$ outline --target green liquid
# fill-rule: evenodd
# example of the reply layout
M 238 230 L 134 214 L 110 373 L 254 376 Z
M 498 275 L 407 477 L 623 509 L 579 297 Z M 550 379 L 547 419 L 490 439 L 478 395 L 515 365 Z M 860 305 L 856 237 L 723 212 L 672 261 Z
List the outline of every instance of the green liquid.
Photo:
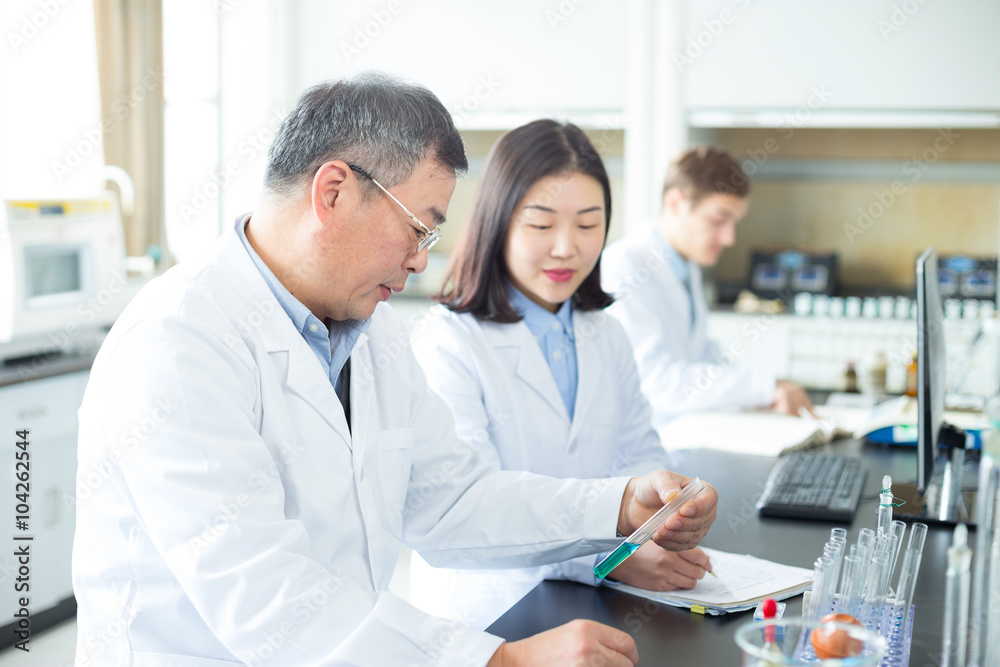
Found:
M 619 565 L 639 548 L 640 545 L 624 542 L 594 568 L 595 576 L 602 579 L 606 577 L 613 569 Z

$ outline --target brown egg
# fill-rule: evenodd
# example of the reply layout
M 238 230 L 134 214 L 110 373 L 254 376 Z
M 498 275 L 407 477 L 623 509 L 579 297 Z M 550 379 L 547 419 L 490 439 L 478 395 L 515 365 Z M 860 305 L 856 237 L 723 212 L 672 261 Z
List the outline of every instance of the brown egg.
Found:
M 812 632 L 811 640 L 816 656 L 820 659 L 836 659 L 856 656 L 861 653 L 863 646 L 862 641 L 851 637 L 846 630 L 818 627 Z M 862 626 L 858 620 L 847 614 L 831 613 L 820 619 L 821 623 L 835 622 Z

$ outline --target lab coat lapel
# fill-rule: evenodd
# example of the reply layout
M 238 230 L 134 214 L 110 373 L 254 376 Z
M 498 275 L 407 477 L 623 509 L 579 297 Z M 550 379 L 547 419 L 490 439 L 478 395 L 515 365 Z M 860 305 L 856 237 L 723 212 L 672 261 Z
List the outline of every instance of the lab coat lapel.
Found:
M 700 266 L 693 262 L 689 262 L 690 270 L 691 289 L 694 313 L 695 318 L 690 329 L 692 333 L 691 341 L 704 341 L 706 336 L 707 318 L 707 305 L 704 297 L 702 275 Z
M 321 364 L 309 346 L 287 318 L 289 328 L 294 334 L 289 342 L 287 352 L 287 385 L 289 390 L 297 395 L 308 404 L 338 433 L 348 446 L 352 447 L 352 439 L 340 401 L 328 377 L 323 371 Z M 281 354 L 280 350 L 270 354 L 273 360 L 275 354 Z
M 664 261 L 656 267 L 655 273 L 659 286 L 659 291 L 665 303 L 665 312 L 662 316 L 677 324 L 670 327 L 671 330 L 683 333 L 683 339 L 691 341 L 690 333 L 694 331 L 693 325 L 697 323 L 697 319 L 692 323 L 691 309 L 688 299 L 687 288 L 668 261 Z M 696 319 L 698 312 L 697 308 L 701 292 L 700 282 L 702 277 L 696 263 L 690 262 L 692 272 L 689 279 L 692 283 L 692 297 L 694 301 Z M 654 238 L 650 242 L 659 242 Z
M 297 395 L 322 417 L 344 440 L 350 447 L 351 439 L 342 407 L 333 387 L 314 354 L 279 304 L 251 260 L 235 230 L 232 230 L 221 251 L 219 271 L 226 272 L 238 302 L 240 311 L 236 319 L 240 326 L 256 329 L 270 360 L 279 373 L 283 371 L 287 388 Z
M 351 423 L 351 432 L 353 437 L 354 461 L 355 467 L 359 468 L 364 460 L 366 444 L 369 440 L 369 424 L 372 420 L 371 413 L 374 395 L 374 374 L 368 335 L 361 333 L 351 354 L 351 361 L 352 367 L 350 393 Z
M 521 321 L 512 326 L 486 324 L 483 329 L 498 353 L 516 354 L 516 375 L 544 400 L 568 425 L 570 421 L 568 413 L 552 374 L 537 342 L 525 323 Z

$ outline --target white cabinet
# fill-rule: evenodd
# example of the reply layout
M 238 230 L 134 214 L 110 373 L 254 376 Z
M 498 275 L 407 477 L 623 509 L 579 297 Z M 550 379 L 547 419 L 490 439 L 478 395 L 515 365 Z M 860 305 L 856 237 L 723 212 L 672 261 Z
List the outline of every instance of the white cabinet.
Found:
M 450 0 L 422 4 L 396 0 L 370 0 L 338 4 L 323 0 L 297 0 L 285 3 L 289 30 L 289 77 L 298 91 L 315 83 L 371 69 L 391 72 L 422 83 L 432 90 L 452 112 L 459 127 L 513 127 L 527 121 L 554 114 L 588 118 L 599 126 L 622 126 L 627 94 L 628 3 L 605 0 L 565 0 L 541 3 L 531 0 L 484 3 Z
M 718 342 L 722 351 L 738 350 L 731 363 L 768 366 L 780 377 L 810 388 L 840 390 L 846 362 L 853 361 L 859 373 L 863 372 L 866 359 L 875 351 L 883 352 L 887 360 L 887 390 L 891 393 L 903 393 L 906 381 L 906 366 L 916 347 L 916 324 L 914 320 L 841 318 L 780 315 L 741 314 L 729 312 L 711 312 L 707 324 L 709 337 Z M 945 325 L 947 387 L 949 392 L 986 396 L 995 395 L 1000 379 L 1000 319 L 979 320 L 947 319 Z M 985 340 L 979 347 L 975 345 L 980 329 Z M 960 387 L 963 371 L 967 371 Z
M 77 415 L 89 372 L 79 371 L 16 384 L 0 388 L 0 467 L 3 482 L 0 486 L 0 524 L 5 526 L 0 533 L 7 547 L 0 558 L 0 597 L 3 601 L 0 626 L 13 622 L 14 603 L 23 593 L 15 593 L 14 580 L 18 575 L 18 564 L 13 555 L 16 544 L 30 544 L 30 612 L 34 615 L 72 596 L 71 555 L 75 524 L 75 485 L 78 420 Z M 15 470 L 16 430 L 29 430 L 30 474 L 30 511 L 29 530 L 22 532 L 15 527 Z M 13 535 L 34 537 L 31 542 L 14 542 Z
M 1000 42 L 995 35 L 1000 22 L 1000 4 L 992 0 L 953 0 L 949 2 L 928 2 L 924 0 L 842 0 L 750 2 L 746 0 L 689 0 L 685 6 L 687 12 L 682 50 L 674 55 L 683 71 L 685 103 L 695 125 L 700 111 L 802 110 L 807 117 L 835 111 L 932 111 L 1000 112 Z

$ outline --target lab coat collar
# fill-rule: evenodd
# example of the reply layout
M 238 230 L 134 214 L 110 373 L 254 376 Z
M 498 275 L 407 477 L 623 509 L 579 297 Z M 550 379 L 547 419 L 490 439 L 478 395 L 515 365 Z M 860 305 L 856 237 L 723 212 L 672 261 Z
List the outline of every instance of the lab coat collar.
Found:
M 569 425 L 569 415 L 553 376 L 538 344 L 524 320 L 513 324 L 498 324 L 490 322 L 482 322 L 481 327 L 488 343 L 498 350 L 500 356 L 516 355 L 516 375 L 524 381 Z
M 312 350 L 296 329 L 294 324 L 279 304 L 251 259 L 233 227 L 224 236 L 217 258 L 218 270 L 226 275 L 238 301 L 230 306 L 241 311 L 235 315 L 240 327 L 255 328 L 269 357 L 279 370 L 284 365 L 285 381 L 289 389 L 307 403 L 351 446 L 352 440 L 342 406 L 330 381 Z M 351 356 L 353 360 L 363 341 L 367 342 L 367 335 L 362 333 Z M 352 391 L 352 417 L 355 413 L 355 392 Z M 352 373 L 352 390 L 356 384 Z

